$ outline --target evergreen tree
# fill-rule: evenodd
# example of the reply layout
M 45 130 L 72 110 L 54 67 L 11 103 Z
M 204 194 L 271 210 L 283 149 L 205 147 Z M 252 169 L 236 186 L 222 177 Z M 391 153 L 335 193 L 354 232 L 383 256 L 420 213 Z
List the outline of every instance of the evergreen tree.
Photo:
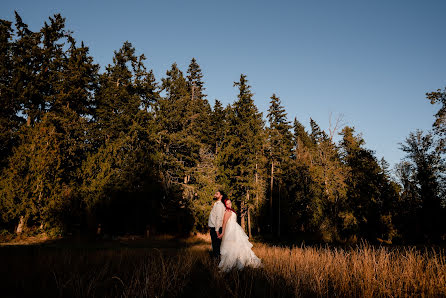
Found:
M 152 71 L 147 72 L 143 62 L 146 58 L 142 55 L 137 58 L 134 48 L 129 42 L 125 42 L 120 50 L 115 52 L 112 65 L 107 66 L 105 73 L 101 75 L 99 80 L 100 84 L 96 93 L 93 114 L 94 125 L 91 130 L 90 139 L 94 146 L 86 158 L 78 175 L 83 183 L 80 192 L 89 215 L 96 216 L 98 221 L 106 222 L 112 230 L 121 230 L 123 225 L 133 223 L 138 219 L 131 216 L 133 210 L 127 210 L 129 214 L 121 214 L 118 221 L 110 216 L 119 210 L 125 210 L 129 204 L 123 203 L 132 199 L 135 206 L 151 204 L 148 199 L 138 199 L 139 195 L 156 180 L 157 175 L 154 167 L 155 151 L 155 133 L 154 120 L 151 114 L 152 105 L 158 101 L 158 93 Z
M 15 208 L 13 204 L 3 205 L 5 214 L 10 214 L 10 220 L 17 221 L 19 216 L 21 229 L 29 220 L 44 227 L 51 222 L 51 226 L 62 225 L 61 213 L 66 206 L 75 206 L 75 190 L 77 189 L 76 170 L 80 166 L 86 150 L 86 120 L 82 115 L 88 112 L 88 104 L 92 98 L 91 93 L 96 82 L 97 66 L 93 64 L 86 48 L 76 49 L 74 40 L 64 29 L 65 20 L 59 15 L 49 18 L 50 24 L 45 23 L 39 33 L 32 33 L 16 13 L 18 38 L 12 45 L 12 62 L 11 81 L 8 90 L 9 99 L 17 106 L 22 106 L 24 110 L 15 110 L 16 115 L 27 115 L 27 126 L 14 128 L 21 135 L 3 173 L 4 180 L 12 182 L 4 188 L 1 193 L 6 202 L 17 202 L 21 207 L 15 211 L 8 208 Z M 70 49 L 64 50 L 63 46 L 67 40 L 71 43 Z
M 135 50 L 129 42 L 125 42 L 120 50 L 115 52 L 113 59 L 113 64 L 108 66 L 105 73 L 99 77 L 100 86 L 96 92 L 95 101 L 96 106 L 93 114 L 97 129 L 97 137 L 101 139 L 100 143 L 105 143 L 111 140 L 114 140 L 127 134 L 129 129 L 135 120 L 139 110 L 140 102 L 139 94 L 136 93 L 133 82 L 133 72 L 136 70 L 138 59 L 135 55 Z
M 270 105 L 267 116 L 269 123 L 269 128 L 270 154 L 272 160 L 276 161 L 280 164 L 282 161 L 286 161 L 291 155 L 292 145 L 292 140 L 291 127 L 290 123 L 287 119 L 287 116 L 284 108 L 281 104 L 280 100 L 274 93 L 271 98 Z
M 287 219 L 288 233 L 292 234 L 305 233 L 314 230 L 311 223 L 312 213 L 311 208 L 311 203 L 315 195 L 313 191 L 317 189 L 314 186 L 310 171 L 312 157 L 311 150 L 315 145 L 309 135 L 306 131 L 304 126 L 295 118 L 293 125 L 293 146 L 292 161 L 290 165 L 290 174 L 285 176 L 285 184 L 289 190 L 290 202 L 288 205 L 288 214 Z
M 356 232 L 358 236 L 364 237 L 372 241 L 381 240 L 391 241 L 396 232 L 392 222 L 392 214 L 397 198 L 397 190 L 387 174 L 385 172 L 385 168 L 380 167 L 379 163 L 372 151 L 362 148 L 365 142 L 360 135 L 355 136 L 353 127 L 345 127 L 342 132 L 343 138 L 341 144 L 343 151 L 343 156 L 344 162 L 349 166 L 349 172 L 347 180 L 348 187 L 349 209 L 352 211 L 357 223 Z M 385 160 L 382 165 L 386 166 Z
M 422 201 L 418 191 L 415 172 L 411 163 L 407 161 L 402 161 L 395 166 L 395 173 L 398 179 L 400 186 L 399 198 L 396 204 L 394 212 L 394 220 L 401 238 L 405 242 L 414 242 L 419 241 L 421 230 L 421 226 L 419 213 L 422 209 Z
M 433 137 L 431 133 L 424 134 L 419 130 L 415 133 L 411 133 L 406 140 L 405 144 L 401 144 L 401 149 L 407 154 L 406 158 L 414 172 L 413 177 L 415 181 L 416 188 L 413 190 L 416 192 L 415 197 L 419 197 L 421 201 L 421 227 L 423 238 L 434 242 L 439 240 L 441 233 L 444 233 L 444 223 L 442 220 L 442 206 L 444 202 L 442 203 L 441 193 L 439 181 L 441 176 L 442 170 L 441 158 L 439 152 L 435 150 Z
M 15 25 L 17 38 L 12 46 L 12 96 L 17 103 L 22 107 L 22 113 L 26 118 L 27 125 L 29 126 L 40 119 L 45 110 L 45 105 L 44 92 L 45 86 L 49 83 L 44 81 L 44 73 L 47 71 L 43 62 L 43 57 L 42 50 L 40 46 L 42 36 L 42 32 L 33 32 L 28 29 L 28 25 L 24 23 L 17 12 L 15 14 L 16 21 Z
M 0 20 L 0 171 L 7 165 L 7 157 L 11 154 L 13 146 L 17 145 L 18 140 L 18 136 L 17 132 L 22 123 L 21 117 L 17 116 L 20 109 L 20 103 L 14 98 L 13 75 L 13 66 L 12 53 L 14 44 L 12 39 L 14 32 L 12 28 L 12 23 L 5 20 Z
M 337 241 L 342 237 L 341 232 L 343 228 L 339 221 L 342 217 L 344 225 L 346 223 L 350 224 L 350 214 L 345 213 L 345 202 L 347 193 L 346 176 L 348 168 L 343 165 L 338 149 L 333 141 L 333 135 L 328 136 L 324 131 L 320 131 L 319 136 L 315 138 L 317 146 L 310 150 L 309 171 L 313 182 L 312 191 L 315 195 L 310 205 L 311 215 L 311 225 L 317 228 L 323 240 L 328 242 Z M 317 130 L 312 129 L 313 133 Z
M 188 128 L 188 133 L 194 135 L 201 143 L 211 147 L 213 147 L 211 132 L 211 116 L 212 112 L 211 107 L 206 98 L 206 95 L 202 93 L 205 90 L 203 81 L 202 80 L 203 76 L 200 67 L 194 57 L 189 64 L 187 75 L 187 84 L 190 95 L 190 101 L 187 106 L 189 111 L 188 113 L 190 118 L 190 124 Z
M 261 153 L 263 138 L 262 140 L 263 123 L 261 113 L 259 113 L 252 99 L 253 95 L 245 75 L 241 74 L 239 82 L 235 82 L 234 85 L 239 88 L 238 99 L 233 105 L 228 114 L 228 131 L 224 140 L 218 157 L 219 171 L 219 178 L 222 184 L 225 185 L 236 202 L 240 211 L 242 228 L 245 228 L 245 219 L 250 216 L 249 210 L 249 206 L 253 201 L 253 194 L 255 194 L 256 184 L 256 173 L 258 170 L 258 158 Z M 248 228 L 251 225 L 248 219 Z
M 207 232 L 208 228 L 208 221 L 209 215 L 213 206 L 213 202 L 211 199 L 215 193 L 216 190 L 222 188 L 217 183 L 216 179 L 217 173 L 217 168 L 214 153 L 202 147 L 200 150 L 200 161 L 196 166 L 194 172 L 194 183 L 189 185 L 189 184 L 184 185 L 183 197 L 188 199 L 190 209 L 193 215 L 194 221 L 194 230 L 202 232 Z
M 215 155 L 218 153 L 218 149 L 221 145 L 226 133 L 227 127 L 227 117 L 226 112 L 219 100 L 215 100 L 214 107 L 210 117 L 209 143 Z
M 310 122 L 311 132 L 310 136 L 314 144 L 318 144 L 322 141 L 327 139 L 328 137 L 325 132 L 321 130 L 318 124 L 311 118 L 310 117 Z
M 193 101 L 198 98 L 199 99 L 203 99 L 207 96 L 202 92 L 205 90 L 203 80 L 202 82 L 203 75 L 200 67 L 195 58 L 192 58 L 187 71 L 187 82 L 191 95 L 191 100 Z
M 267 117 L 269 121 L 268 135 L 269 147 L 270 180 L 270 186 L 269 190 L 270 196 L 270 206 L 271 216 L 273 213 L 273 203 L 274 195 L 277 195 L 277 206 L 274 206 L 277 211 L 277 233 L 280 237 L 280 223 L 281 215 L 280 200 L 282 193 L 281 188 L 286 189 L 283 184 L 283 175 L 286 171 L 288 169 L 292 151 L 293 143 L 291 131 L 290 132 L 291 127 L 287 119 L 285 110 L 281 104 L 280 100 L 274 93 L 271 97 L 270 105 Z M 275 179 L 279 187 L 276 191 L 274 188 Z
M 308 148 L 312 147 L 313 143 L 314 144 L 310 136 L 306 131 L 304 126 L 295 118 L 293 124 L 293 139 L 294 149 L 295 151 L 299 150 L 300 147 L 304 146 Z
M 23 127 L 21 133 L 22 140 L 20 145 L 14 148 L 13 153 L 9 159 L 9 165 L 2 174 L 1 180 L 0 205 L 1 212 L 4 220 L 13 222 L 19 225 L 18 233 L 28 225 L 37 225 L 43 228 L 60 227 L 63 222 L 61 217 L 65 208 L 69 207 L 76 191 L 73 187 L 74 181 L 70 180 L 64 152 L 64 136 L 60 133 L 55 125 L 54 115 L 47 114 L 33 127 Z
M 173 64 L 171 69 L 166 72 L 167 77 L 162 79 L 163 82 L 162 87 L 166 93 L 166 97 L 160 100 L 156 114 L 156 118 L 158 126 L 162 147 L 164 172 L 168 174 L 169 183 L 188 183 L 190 179 L 191 170 L 196 164 L 199 159 L 200 142 L 192 132 L 191 121 L 192 123 L 192 112 L 190 109 L 190 95 L 188 91 L 187 82 L 182 73 L 178 68 L 176 64 Z

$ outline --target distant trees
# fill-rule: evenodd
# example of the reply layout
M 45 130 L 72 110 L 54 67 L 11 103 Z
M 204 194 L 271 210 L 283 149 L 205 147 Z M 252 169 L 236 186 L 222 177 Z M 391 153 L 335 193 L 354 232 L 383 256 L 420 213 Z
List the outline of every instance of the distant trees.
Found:
M 343 159 L 348 168 L 348 173 L 346 181 L 348 187 L 347 194 L 348 199 L 347 204 L 356 225 L 349 227 L 357 230 L 357 235 L 367 239 L 376 239 L 391 240 L 395 235 L 395 227 L 393 226 L 391 213 L 394 209 L 398 194 L 396 189 L 390 178 L 383 167 L 379 163 L 372 151 L 363 148 L 364 141 L 361 136 L 353 134 L 355 129 L 346 126 L 342 131 L 343 139 L 341 143 L 343 154 Z
M 444 231 L 444 197 L 442 197 L 441 180 L 444 173 L 444 161 L 442 161 L 439 150 L 435 148 L 433 135 L 429 133 L 425 134 L 419 130 L 410 134 L 405 143 L 401 145 L 401 149 L 406 153 L 406 161 L 402 162 L 398 168 L 400 177 L 403 187 L 402 197 L 406 202 L 412 213 L 407 219 L 407 213 L 405 219 L 410 221 L 413 217 L 416 221 L 412 231 L 412 237 L 418 238 L 417 240 L 439 241 L 441 236 Z
M 431 104 L 435 105 L 436 104 L 440 104 L 440 107 L 438 111 L 435 116 L 435 122 L 433 123 L 434 133 L 438 136 L 439 140 L 438 145 L 438 151 L 443 154 L 446 152 L 446 88 L 443 90 L 439 89 L 436 91 L 428 93 L 426 95 Z
M 398 210 L 394 217 L 402 238 L 408 241 L 437 242 L 445 239 L 446 225 L 446 163 L 445 159 L 446 147 L 446 123 L 445 119 L 446 107 L 446 91 L 440 89 L 426 94 L 428 100 L 433 104 L 440 104 L 433 126 L 433 132 L 424 132 L 420 130 L 410 133 L 400 148 L 406 153 L 406 158 L 396 166 L 396 172 L 401 188 Z
M 243 227 L 249 234 L 278 239 L 337 242 L 353 242 L 363 239 L 379 242 L 440 241 L 445 237 L 446 178 L 445 174 L 445 90 L 426 94 L 431 103 L 440 105 L 432 133 L 411 133 L 401 148 L 407 154 L 406 159 L 396 166 L 394 178 L 385 159 L 378 160 L 373 151 L 365 148 L 365 140 L 350 126 L 341 127 L 339 121 L 325 132 L 314 119 L 309 118 L 309 131 L 297 118 L 291 123 L 279 97 L 272 93 L 265 121 L 255 105 L 254 96 L 246 75 L 242 74 L 234 86 L 238 92 L 234 102 L 225 106 L 217 99 L 212 106 L 207 99 L 204 76 L 196 59 L 192 58 L 185 74 L 175 62 L 158 82 L 152 71 L 146 68 L 144 55 L 137 55 L 132 43 L 126 42 L 114 54 L 113 61 L 101 74 L 84 43 L 77 43 L 60 15 L 53 15 L 38 32 L 32 32 L 17 13 L 15 23 L 0 19 L 0 225 L 2 229 L 19 232 L 29 229 L 58 233 L 69 233 L 75 225 L 87 231 L 96 231 L 101 224 L 101 232 L 107 235 L 130 232 L 165 232 L 184 233 L 207 230 L 207 218 L 210 211 L 214 192 L 219 189 L 225 190 L 233 201 Z M 335 141 L 336 133 L 341 135 L 340 141 Z

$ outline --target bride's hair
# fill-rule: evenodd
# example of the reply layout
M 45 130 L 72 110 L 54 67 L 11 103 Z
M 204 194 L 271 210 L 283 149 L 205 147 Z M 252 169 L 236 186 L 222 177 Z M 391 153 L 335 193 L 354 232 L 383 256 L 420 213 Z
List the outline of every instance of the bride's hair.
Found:
M 226 210 L 230 210 L 234 212 L 235 213 L 236 213 L 234 209 L 233 208 L 229 208 L 226 206 L 226 202 L 231 200 L 229 198 L 225 198 L 223 202 L 226 209 Z

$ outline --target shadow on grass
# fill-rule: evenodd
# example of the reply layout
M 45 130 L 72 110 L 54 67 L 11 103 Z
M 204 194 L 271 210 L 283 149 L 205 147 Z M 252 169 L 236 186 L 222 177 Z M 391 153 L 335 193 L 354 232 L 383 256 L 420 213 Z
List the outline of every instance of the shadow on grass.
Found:
M 261 269 L 246 268 L 243 270 L 233 270 L 226 273 L 220 272 L 217 266 L 219 264 L 208 257 L 201 255 L 195 263 L 191 271 L 188 282 L 185 287 L 182 293 L 185 297 L 278 297 L 295 297 L 293 290 L 282 277 L 276 277 L 272 279 Z
M 279 277 L 272 279 L 261 269 L 249 269 L 224 273 L 219 271 L 216 263 L 210 258 L 208 248 L 209 242 L 203 239 L 165 238 L 156 239 L 132 238 L 112 241 L 86 241 L 80 242 L 69 239 L 60 239 L 37 244 L 22 246 L 0 246 L 0 261 L 3 269 L 0 274 L 0 286 L 2 290 L 2 297 L 115 297 L 119 296 L 136 297 L 294 297 L 292 290 L 283 279 Z

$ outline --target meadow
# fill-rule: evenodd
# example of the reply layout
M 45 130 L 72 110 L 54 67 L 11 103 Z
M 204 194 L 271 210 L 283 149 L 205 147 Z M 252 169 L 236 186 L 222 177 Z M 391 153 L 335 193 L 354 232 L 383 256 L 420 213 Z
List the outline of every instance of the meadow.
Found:
M 200 235 L 185 239 L 178 239 L 168 236 L 157 237 L 153 239 L 133 238 L 123 238 L 114 241 L 76 242 L 60 240 L 30 245 L 2 245 L 0 249 L 2 297 L 181 297 L 185 296 L 204 297 L 297 297 L 320 296 L 363 297 L 446 296 L 446 259 L 443 249 L 390 248 L 373 246 L 365 244 L 349 248 L 336 248 L 324 246 L 279 247 L 255 242 L 254 251 L 263 260 L 263 268 L 221 273 L 209 257 L 210 242 L 207 236 Z
M 214 262 L 209 258 L 210 240 L 205 234 L 192 237 L 180 239 L 169 236 L 161 236 L 149 239 L 130 237 L 107 241 L 78 242 L 70 240 L 58 240 L 26 245 L 4 245 L 0 247 L 1 274 L 0 285 L 3 297 L 190 297 L 325 297 L 329 296 L 360 297 L 446 296 L 446 261 L 444 249 L 406 247 L 394 248 L 372 246 L 364 243 L 355 247 L 343 248 L 320 246 L 281 247 L 255 242 L 254 251 L 263 260 L 263 268 L 221 273 Z

